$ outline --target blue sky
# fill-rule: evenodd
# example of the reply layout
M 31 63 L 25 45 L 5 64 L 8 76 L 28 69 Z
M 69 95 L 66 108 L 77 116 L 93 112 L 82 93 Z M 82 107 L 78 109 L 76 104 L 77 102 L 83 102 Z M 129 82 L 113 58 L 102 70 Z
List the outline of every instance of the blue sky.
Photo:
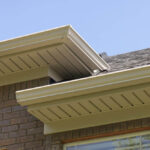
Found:
M 24 35 L 45 30 L 65 25 L 71 24 L 73 27 L 98 53 L 105 52 L 109 55 L 114 55 L 127 52 L 150 47 L 150 0 L 0 0 L 0 41 Z

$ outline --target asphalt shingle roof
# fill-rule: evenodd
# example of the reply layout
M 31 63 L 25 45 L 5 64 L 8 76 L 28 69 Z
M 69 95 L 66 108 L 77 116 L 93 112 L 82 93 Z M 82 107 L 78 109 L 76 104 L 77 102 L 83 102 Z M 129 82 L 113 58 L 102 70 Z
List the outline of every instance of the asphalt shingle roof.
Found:
M 109 72 L 111 72 L 127 69 L 134 68 L 136 67 L 150 64 L 150 48 L 145 49 L 126 53 L 113 56 L 106 56 L 105 52 L 103 57 L 103 54 L 101 55 L 105 61 L 109 64 L 111 68 Z

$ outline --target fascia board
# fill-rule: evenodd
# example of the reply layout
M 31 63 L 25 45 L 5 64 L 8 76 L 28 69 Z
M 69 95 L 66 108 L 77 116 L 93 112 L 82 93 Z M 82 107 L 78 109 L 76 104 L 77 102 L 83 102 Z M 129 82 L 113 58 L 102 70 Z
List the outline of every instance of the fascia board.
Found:
M 17 101 L 22 105 L 30 105 L 34 104 L 47 102 L 65 98 L 78 96 L 95 93 L 95 92 L 108 91 L 108 92 L 113 89 L 123 87 L 127 87 L 133 85 L 145 83 L 150 82 L 150 65 L 146 65 L 148 66 L 137 67 L 139 68 L 130 69 L 112 73 L 108 73 L 108 74 L 91 77 L 89 77 L 81 79 L 64 82 L 51 85 L 34 88 L 25 90 L 19 91 L 16 92 Z
M 80 38 L 82 37 L 78 34 L 79 33 L 72 28 L 69 28 L 68 32 L 67 37 L 69 41 L 68 43 L 67 41 L 68 45 L 70 41 L 70 43 L 74 43 L 89 59 L 90 60 L 99 68 L 101 68 L 103 70 L 109 70 L 110 68 L 110 66 L 97 54 L 85 40 L 82 39 L 84 38 Z
M 41 78 L 46 77 L 51 77 L 53 72 L 53 77 L 54 75 L 53 70 L 48 67 L 50 66 L 43 66 L 45 67 L 36 68 L 34 69 L 21 72 L 19 72 L 11 74 L 4 76 L 3 75 L 0 79 L 0 86 L 8 85 L 21 82 L 32 80 Z M 58 78 L 56 79 L 60 78 L 56 76 L 56 75 L 54 76 Z
M 90 63 L 91 61 L 93 65 L 92 70 L 90 70 L 91 75 L 92 73 L 92 71 L 98 67 L 101 70 L 107 70 L 110 68 L 108 64 L 87 44 L 73 28 L 69 25 L 67 26 L 65 26 L 46 31 L 33 34 L 17 38 L 5 41 L 1 41 L 0 44 L 0 58 L 2 58 L 6 57 L 10 55 L 17 55 L 17 53 L 22 53 L 38 48 L 46 46 L 50 46 L 60 44 L 64 44 L 71 47 L 75 46 L 74 50 L 79 49 L 79 52 L 83 53 L 84 58 L 82 59 L 87 59 L 87 61 L 86 62 Z
M 70 27 L 71 26 L 63 26 L 65 27 L 56 28 L 51 30 L 43 31 L 45 32 L 40 32 L 28 35 L 21 37 L 17 37 L 19 38 L 12 39 L 5 41 L 1 41 L 0 44 L 0 57 L 7 55 L 10 55 L 16 53 L 20 53 L 24 51 L 38 47 L 42 47 L 43 46 L 57 43 L 61 43 L 62 41 L 66 36 Z

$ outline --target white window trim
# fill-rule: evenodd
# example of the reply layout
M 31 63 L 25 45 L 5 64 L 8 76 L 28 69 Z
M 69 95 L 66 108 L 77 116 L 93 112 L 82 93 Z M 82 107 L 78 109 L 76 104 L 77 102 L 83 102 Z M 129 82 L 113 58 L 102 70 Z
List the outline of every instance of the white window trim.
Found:
M 119 135 L 106 137 L 98 138 L 87 140 L 74 142 L 65 144 L 64 143 L 63 150 L 66 150 L 68 146 L 72 146 L 86 144 L 94 143 L 99 142 L 109 141 L 117 139 L 125 138 L 137 136 L 141 136 L 145 135 L 150 134 L 150 130 L 148 131 L 143 131 L 131 133 Z

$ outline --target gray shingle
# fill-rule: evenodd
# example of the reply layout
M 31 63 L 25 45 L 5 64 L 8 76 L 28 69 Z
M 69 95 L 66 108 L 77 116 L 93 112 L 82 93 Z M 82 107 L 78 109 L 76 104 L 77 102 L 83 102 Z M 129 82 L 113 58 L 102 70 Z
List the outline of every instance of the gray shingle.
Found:
M 113 56 L 107 56 L 107 58 L 105 54 L 105 57 L 102 59 L 106 59 L 104 60 L 109 64 L 111 68 L 109 72 L 111 72 L 127 69 L 134 68 L 136 67 L 150 64 L 150 48 L 145 49 L 141 50 L 140 50 L 127 53 Z

